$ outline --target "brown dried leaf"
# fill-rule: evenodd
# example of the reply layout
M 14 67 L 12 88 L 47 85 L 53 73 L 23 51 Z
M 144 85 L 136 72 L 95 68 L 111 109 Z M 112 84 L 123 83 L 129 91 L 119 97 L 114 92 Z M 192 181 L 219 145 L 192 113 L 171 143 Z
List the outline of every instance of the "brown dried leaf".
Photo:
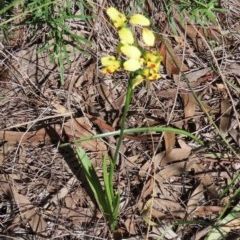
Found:
M 74 87 L 77 88 L 81 86 L 84 82 L 87 82 L 89 84 L 93 84 L 93 82 L 95 75 L 96 63 L 93 63 L 89 64 L 85 70 L 76 81 Z
M 115 131 L 115 129 L 104 121 L 104 120 L 99 117 L 95 117 L 89 114 L 85 114 L 86 117 L 90 119 L 89 120 L 95 124 L 104 132 L 110 132 Z
M 144 185 L 143 189 L 142 190 L 141 198 L 145 199 L 150 195 L 153 193 L 154 183 L 154 182 L 153 178 L 150 178 Z M 140 205 L 137 206 L 141 209 Z
M 15 218 L 13 221 L 13 223 L 17 223 L 18 224 L 21 222 L 28 223 L 31 227 L 34 232 L 44 234 L 45 236 L 46 232 L 47 223 L 44 219 L 40 213 L 41 213 L 40 209 L 37 208 L 33 205 L 31 203 L 26 196 L 23 195 L 18 193 L 17 183 L 16 185 L 15 183 L 13 188 L 12 186 L 12 191 L 15 202 L 17 203 L 21 218 L 21 221 L 19 218 Z
M 163 198 L 155 198 L 152 212 L 152 216 L 158 218 L 169 216 L 169 214 L 174 218 L 179 218 L 183 219 L 185 216 L 186 211 L 181 204 L 176 201 L 176 199 L 168 199 L 161 197 Z
M 142 212 L 142 216 L 144 220 L 148 225 L 153 226 L 159 225 L 150 219 L 154 218 L 152 217 L 160 219 L 171 216 L 173 218 L 179 218 L 183 219 L 185 215 L 185 209 L 178 203 L 169 199 L 159 198 L 150 198 L 145 204 Z
M 17 149 L 16 148 L 15 144 L 14 144 L 10 142 L 6 142 L 0 145 L 0 168 L 2 165 L 4 160 L 8 153 L 12 151 L 13 149 Z
M 177 162 L 170 164 L 172 165 L 167 165 L 164 169 L 160 170 L 155 176 L 155 180 L 159 182 L 160 183 L 164 182 L 167 179 L 173 176 L 177 176 L 186 171 L 188 171 L 192 169 L 192 168 L 195 169 L 196 172 L 201 171 L 201 173 L 204 169 L 202 165 L 199 161 L 198 159 L 189 159 L 188 161 L 184 162 Z
M 216 214 L 218 214 L 223 211 L 224 207 L 218 206 L 197 206 L 195 209 L 194 213 L 193 213 L 195 217 L 204 217 Z
M 235 218 L 237 219 L 233 219 L 233 220 L 228 222 L 223 226 L 220 228 L 225 232 L 229 232 L 233 230 L 240 229 L 240 218 Z
M 78 207 L 77 210 L 71 209 L 72 208 L 67 208 L 62 206 L 60 210 L 57 208 L 50 214 L 57 215 L 61 214 L 64 218 L 69 220 L 71 221 L 77 226 L 82 223 L 90 223 L 96 215 L 96 212 L 92 211 L 92 209 L 90 208 L 86 208 Z
M 114 99 L 112 95 L 112 92 L 110 91 L 108 86 L 104 83 L 100 84 L 96 86 L 98 91 L 98 92 L 103 100 L 105 100 L 105 105 L 106 111 L 111 111 L 113 109 L 117 109 L 119 110 L 116 106 L 114 101 L 112 100 Z
M 235 129 L 231 129 L 229 132 L 229 133 L 238 145 L 240 148 L 240 133 Z
M 154 169 L 156 169 L 160 166 L 166 166 L 169 162 L 173 162 L 181 160 L 188 158 L 190 154 L 190 150 L 188 149 L 175 148 L 167 155 L 166 156 L 166 152 L 164 151 L 158 154 L 153 157 L 152 162 L 154 166 Z M 149 170 L 151 164 L 148 160 L 141 168 L 139 171 L 139 175 L 140 177 L 144 177 Z M 176 174 L 181 173 L 177 171 L 176 173 L 175 170 L 172 172 L 165 169 L 162 169 L 161 172 L 164 171 L 165 177 L 167 178 L 173 175 L 178 175 Z M 166 167 L 171 169 L 171 167 L 172 165 L 169 165 Z M 173 165 L 173 170 L 175 168 Z M 171 174 L 174 173 L 175 172 L 175 174 Z M 166 174 L 165 172 L 166 170 Z
M 124 223 L 125 226 L 128 232 L 129 233 L 134 235 L 138 233 L 138 230 L 136 226 L 136 222 L 133 215 L 132 217 L 131 215 L 131 218 L 128 218 Z
M 195 189 L 191 195 L 189 201 L 188 199 L 187 208 L 187 212 L 190 216 L 190 218 L 192 217 L 194 213 L 193 213 L 198 205 L 199 205 L 199 202 L 203 194 L 204 190 L 203 185 L 200 183 Z
M 199 231 L 192 237 L 194 240 L 198 240 L 203 239 L 203 237 L 207 235 L 211 229 L 212 227 L 213 226 L 209 226 L 203 229 L 204 230 Z
M 176 55 L 173 48 L 172 49 L 171 43 L 169 39 L 165 39 L 160 48 L 160 53 L 163 58 L 163 65 L 165 66 L 168 76 L 172 76 L 174 74 L 179 74 L 180 72 L 184 72 L 189 70 L 187 66 L 184 64 L 182 59 L 181 59 L 177 56 Z
M 165 147 L 166 151 L 166 155 L 167 155 L 171 152 L 175 145 L 175 133 L 171 132 L 165 132 L 164 135 Z
M 219 27 L 214 26 L 208 27 L 197 26 L 190 24 L 184 24 L 179 15 L 180 14 L 175 14 L 175 18 L 182 29 L 192 41 L 195 47 L 198 51 L 200 51 L 204 50 L 207 46 L 206 41 L 209 40 L 213 40 L 217 42 L 221 42 L 222 38 L 221 32 L 219 28 Z
M 191 152 L 189 149 L 175 148 L 176 149 L 172 149 L 172 151 L 167 154 L 166 157 L 166 162 L 169 162 L 167 163 L 178 161 L 183 160 L 188 158 Z
M 219 126 L 221 131 L 224 133 L 227 133 L 230 123 L 230 119 L 231 109 L 232 106 L 228 99 L 222 99 L 221 104 L 221 111 L 220 126 Z
M 165 155 L 165 151 L 162 152 L 158 154 L 153 157 L 152 161 L 154 165 L 154 169 L 159 166 Z M 148 160 L 141 168 L 139 171 L 139 175 L 140 177 L 144 177 L 149 170 L 150 166 L 151 168 L 151 164 Z
M 194 71 L 192 71 L 188 73 L 184 74 L 184 77 L 188 79 L 189 83 L 191 83 L 192 86 L 196 86 L 194 85 L 193 84 L 197 82 L 197 80 L 204 76 L 212 71 L 213 70 L 209 67 L 207 67 L 205 68 Z
M 201 183 L 202 183 L 207 192 L 208 198 L 211 199 L 217 199 L 218 197 L 218 193 L 216 189 L 216 187 L 213 183 L 213 181 L 212 176 L 208 173 L 206 173 L 201 179 Z
M 58 103 L 53 103 L 52 105 L 55 109 L 56 107 L 57 112 L 61 114 L 63 114 L 69 112 L 64 106 Z
M 94 135 L 95 134 L 92 129 L 92 127 L 89 123 L 88 118 L 84 117 L 80 117 L 82 118 L 78 118 L 72 119 L 64 123 L 64 130 L 67 135 L 68 135 L 69 139 L 69 141 L 71 141 L 85 137 L 90 137 Z M 76 143 L 90 151 L 106 151 L 107 149 L 106 145 L 105 145 L 101 139 L 95 139 L 93 140 L 89 140 L 84 142 L 78 143 Z
M 56 205 L 58 204 L 59 200 L 60 200 L 66 197 L 69 192 L 73 186 L 77 181 L 78 180 L 74 177 L 73 177 L 71 178 L 70 178 L 64 187 L 63 187 L 55 194 L 53 196 L 44 207 L 47 208 L 47 207 L 50 202 L 55 204 Z
M 34 145 L 38 144 L 41 142 L 45 142 L 50 140 L 50 138 L 47 134 L 45 129 L 41 128 L 43 129 L 41 129 L 37 131 L 25 132 L 7 131 L 0 131 L 0 140 L 2 140 L 14 143 L 30 143 Z M 56 127 L 57 129 L 57 126 Z
M 151 239 L 163 239 L 162 237 L 164 236 L 164 239 L 168 240 L 180 239 L 180 238 L 179 234 L 175 233 L 173 229 L 171 229 L 171 227 L 167 224 L 162 224 L 164 225 L 160 224 L 162 225 L 154 226 L 152 227 L 151 234 L 148 236 L 154 237 Z M 172 228 L 174 227 L 173 225 Z
M 88 121 L 88 118 L 83 117 L 81 118 L 71 119 L 64 123 L 63 130 L 61 125 L 52 125 L 47 128 L 47 130 L 43 128 L 36 131 L 25 132 L 5 131 L 0 131 L 0 140 L 2 140 L 15 143 L 19 142 L 20 143 L 25 143 L 27 142 L 33 145 L 37 145 L 41 142 L 44 142 L 56 140 L 60 140 L 60 136 L 64 133 L 68 137 L 67 141 L 71 141 L 85 137 L 90 137 L 95 134 L 91 126 Z M 102 140 L 95 139 L 97 140 L 91 140 L 84 142 L 78 144 L 88 150 L 93 151 L 107 151 L 106 145 L 105 145 Z
M 183 101 L 184 105 L 184 117 L 187 118 L 193 117 L 195 113 L 196 103 L 196 101 L 194 97 L 191 93 L 187 93 L 185 94 L 181 94 L 181 97 Z
M 143 219 L 146 223 L 148 225 L 152 226 L 156 226 L 157 224 L 151 220 L 152 216 L 153 203 L 153 199 L 152 198 L 148 200 L 145 204 L 141 214 Z
M 190 151 L 193 149 L 182 139 L 178 139 L 178 143 L 180 147 L 180 148 L 185 149 Z

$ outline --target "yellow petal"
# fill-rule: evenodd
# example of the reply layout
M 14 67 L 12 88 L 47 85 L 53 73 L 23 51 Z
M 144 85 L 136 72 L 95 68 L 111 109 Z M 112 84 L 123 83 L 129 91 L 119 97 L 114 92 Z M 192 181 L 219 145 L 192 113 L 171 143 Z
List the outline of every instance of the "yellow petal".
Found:
M 145 68 L 147 69 L 143 69 L 142 74 L 144 76 L 147 78 L 149 77 L 150 73 L 150 72 L 149 68 Z
M 158 72 L 160 68 L 160 64 L 162 60 L 162 57 L 158 52 L 154 51 L 152 52 L 146 52 L 144 55 L 144 63 L 146 64 L 147 68 L 151 69 L 157 72 Z
M 111 74 L 115 72 L 115 70 L 116 72 L 118 68 L 117 68 L 114 66 L 108 66 L 104 68 L 100 71 L 104 74 Z
M 126 16 L 117 10 L 116 8 L 111 7 L 107 9 L 107 14 L 112 21 L 115 27 L 117 28 L 121 27 L 125 24 L 126 20 Z
M 160 74 L 156 73 L 152 73 L 149 77 L 148 79 L 151 80 L 156 80 L 160 78 L 162 76 Z
M 150 62 L 159 63 L 162 61 L 162 57 L 158 52 L 154 51 L 152 52 L 147 52 L 144 54 L 144 58 L 146 62 Z
M 156 80 L 160 78 L 161 77 L 160 74 L 159 74 L 155 71 L 152 69 L 147 68 L 142 71 L 142 75 L 144 76 L 149 80 Z
M 111 74 L 118 70 L 119 69 L 121 65 L 120 61 L 114 60 L 116 61 L 113 61 L 111 65 L 105 66 L 106 67 L 102 69 L 101 72 L 105 74 Z
M 141 55 L 141 52 L 137 47 L 128 45 L 124 45 L 120 48 L 121 50 L 121 52 L 129 58 L 135 59 L 139 59 Z
M 152 70 L 156 72 L 158 72 L 160 69 L 160 64 L 152 63 L 154 62 L 150 62 L 146 64 L 147 67 Z
M 150 22 L 148 18 L 147 19 L 144 15 L 138 14 L 136 14 L 131 17 L 129 22 L 132 24 L 136 25 L 145 26 L 150 26 Z
M 134 42 L 134 38 L 132 32 L 129 28 L 125 27 L 121 28 L 118 32 L 121 42 L 121 43 L 126 44 L 133 44 Z
M 152 69 L 149 69 L 148 79 L 151 80 L 156 80 L 160 78 L 161 76 L 161 75 Z
M 101 62 L 102 66 L 106 67 L 102 69 L 101 72 L 105 74 L 110 74 L 116 71 L 120 68 L 121 64 L 122 63 L 113 56 L 106 56 L 108 57 L 103 57 L 101 58 Z
M 126 61 L 125 61 L 123 65 L 124 69 L 128 71 L 135 71 L 141 68 L 141 63 L 136 59 L 130 59 Z
M 143 28 L 142 34 L 143 42 L 148 46 L 154 46 L 155 42 L 155 37 L 154 33 L 150 30 L 146 28 Z

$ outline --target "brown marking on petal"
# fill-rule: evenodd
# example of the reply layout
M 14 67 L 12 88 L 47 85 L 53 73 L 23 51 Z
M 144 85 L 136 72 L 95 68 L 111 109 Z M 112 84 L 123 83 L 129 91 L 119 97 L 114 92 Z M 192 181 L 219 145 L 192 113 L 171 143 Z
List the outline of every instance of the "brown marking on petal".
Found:
M 156 64 L 152 63 L 151 63 L 149 67 L 150 68 L 154 69 L 156 66 Z

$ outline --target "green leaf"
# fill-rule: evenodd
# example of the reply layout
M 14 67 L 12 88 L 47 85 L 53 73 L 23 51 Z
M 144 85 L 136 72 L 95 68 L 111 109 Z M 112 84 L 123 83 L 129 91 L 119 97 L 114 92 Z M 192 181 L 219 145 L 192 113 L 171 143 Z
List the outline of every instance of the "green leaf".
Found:
M 82 166 L 87 180 L 94 196 L 100 209 L 104 214 L 108 214 L 110 212 L 107 204 L 105 198 L 105 194 L 103 190 L 98 177 L 94 169 L 90 160 L 82 147 L 77 147 L 76 150 L 79 161 L 80 162 Z
M 113 210 L 112 206 L 113 198 L 112 191 L 110 181 L 112 181 L 112 179 L 109 179 L 109 175 L 107 167 L 107 161 L 105 155 L 103 158 L 103 171 L 104 183 L 106 195 L 108 203 L 108 205 L 111 209 L 111 213 Z
M 204 142 L 192 134 L 184 130 L 172 127 L 165 127 L 161 126 L 157 127 L 153 126 L 155 127 L 132 128 L 130 129 L 125 129 L 123 130 L 123 134 L 139 133 L 146 132 L 144 133 L 159 132 L 172 132 L 176 134 L 181 134 L 187 136 L 191 138 L 195 141 L 199 143 L 200 145 L 204 145 Z M 117 131 L 109 132 L 101 134 L 97 134 L 89 137 L 84 137 L 80 139 L 78 139 L 70 143 L 65 143 L 60 145 L 60 147 L 64 147 L 72 144 L 91 140 L 101 138 L 112 136 L 116 136 L 120 134 L 120 130 Z

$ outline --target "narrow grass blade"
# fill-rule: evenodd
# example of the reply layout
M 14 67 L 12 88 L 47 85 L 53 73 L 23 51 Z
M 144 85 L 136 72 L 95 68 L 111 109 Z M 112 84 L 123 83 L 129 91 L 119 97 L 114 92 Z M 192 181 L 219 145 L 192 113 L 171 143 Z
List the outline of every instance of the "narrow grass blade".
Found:
M 239 229 L 240 221 L 240 202 L 239 202 L 226 217 L 216 224 L 215 224 L 214 228 L 213 228 L 205 239 L 206 240 L 220 240 L 225 239 L 226 235 L 232 230 L 233 230 Z
M 113 213 L 112 211 L 113 220 L 111 226 L 112 231 L 115 230 L 117 223 L 117 219 L 119 215 L 119 211 L 120 199 L 120 194 L 121 193 L 117 192 L 113 202 Z
M 90 160 L 85 152 L 81 147 L 77 147 L 76 150 L 79 161 L 80 162 L 82 166 L 87 180 L 94 196 L 101 211 L 103 211 L 104 214 L 108 214 L 109 212 L 109 207 L 105 199 L 105 194 L 103 190 L 98 177 L 94 169 Z
M 7 6 L 2 5 L 5 6 L 1 9 L 0 10 L 0 15 L 5 13 L 10 9 L 13 7 L 14 7 L 22 2 L 22 0 L 17 0 L 13 1 L 10 3 L 5 5 Z
M 119 213 L 120 197 L 120 192 L 117 192 L 114 198 L 113 205 L 113 215 L 115 219 L 118 217 Z
M 113 210 L 112 207 L 113 197 L 114 199 L 113 189 L 111 189 L 112 184 L 109 182 L 113 181 L 113 180 L 109 178 L 109 173 L 107 167 L 107 160 L 105 156 L 103 159 L 103 171 L 104 183 L 106 195 L 108 203 L 108 204 L 111 208 L 111 212 Z

